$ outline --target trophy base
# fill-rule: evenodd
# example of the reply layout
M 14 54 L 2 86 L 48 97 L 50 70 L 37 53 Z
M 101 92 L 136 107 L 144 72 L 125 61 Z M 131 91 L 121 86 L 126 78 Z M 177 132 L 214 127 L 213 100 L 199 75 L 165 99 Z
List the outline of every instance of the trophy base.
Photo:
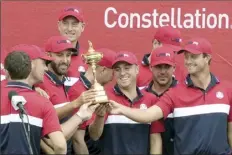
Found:
M 108 103 L 108 101 L 109 101 L 103 86 L 102 86 L 98 83 L 94 83 L 93 87 L 97 92 L 97 94 L 95 98 L 94 104 L 99 104 L 97 103 L 101 104 Z
M 108 97 L 104 95 L 105 96 L 97 96 L 95 99 L 94 104 L 99 104 L 97 103 L 101 104 L 108 103 L 109 102 Z

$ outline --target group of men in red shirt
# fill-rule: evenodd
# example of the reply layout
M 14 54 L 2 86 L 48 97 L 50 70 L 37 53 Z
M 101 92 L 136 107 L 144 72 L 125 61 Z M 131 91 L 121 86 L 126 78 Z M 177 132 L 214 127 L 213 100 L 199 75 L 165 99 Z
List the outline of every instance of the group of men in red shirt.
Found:
M 26 98 L 28 102 L 25 106 L 32 118 L 38 116 L 43 125 L 37 124 L 38 129 L 33 129 L 39 133 L 31 137 L 41 135 L 41 140 L 36 137 L 34 151 L 41 151 L 45 154 L 59 153 L 74 154 L 161 154 L 169 155 L 174 154 L 229 154 L 232 142 L 231 121 L 232 88 L 229 83 L 222 82 L 209 70 L 211 59 L 212 49 L 211 44 L 204 38 L 193 38 L 189 40 L 182 46 L 182 39 L 180 31 L 169 26 L 159 27 L 152 40 L 152 51 L 145 54 L 140 63 L 132 52 L 124 51 L 116 52 L 106 48 L 96 49 L 104 55 L 96 67 L 96 80 L 103 86 L 109 99 L 109 103 L 92 104 L 99 91 L 92 88 L 94 81 L 92 68 L 87 66 L 81 56 L 83 52 L 78 41 L 85 27 L 85 22 L 82 10 L 73 6 L 62 10 L 58 18 L 58 28 L 60 35 L 49 37 L 43 50 L 35 45 L 18 45 L 12 48 L 4 61 L 5 75 L 1 76 L 2 83 L 1 88 L 6 94 L 13 89 Z M 1 110 L 1 118 L 9 119 L 1 124 L 1 128 L 7 130 L 12 123 L 20 123 L 10 115 L 18 113 L 10 107 L 10 100 L 2 94 L 0 102 L 5 104 Z M 10 142 L 20 140 L 20 135 L 15 139 L 9 133 L 1 144 L 2 153 L 28 153 L 25 137 L 21 149 L 9 149 L 6 141 Z M 17 67 L 9 64 L 12 60 L 17 58 L 19 66 L 27 66 L 28 71 L 27 75 L 16 77 L 12 76 L 20 71 Z M 184 54 L 184 65 L 177 62 L 178 54 Z M 41 106 L 32 109 L 34 101 Z M 114 76 L 115 84 L 108 85 L 112 80 Z M 31 60 L 31 67 L 27 64 Z M 43 114 L 37 114 L 37 110 Z M 36 102 L 43 102 L 42 105 Z M 39 130 L 44 134 L 40 135 Z M 53 105 L 49 110 L 49 105 Z

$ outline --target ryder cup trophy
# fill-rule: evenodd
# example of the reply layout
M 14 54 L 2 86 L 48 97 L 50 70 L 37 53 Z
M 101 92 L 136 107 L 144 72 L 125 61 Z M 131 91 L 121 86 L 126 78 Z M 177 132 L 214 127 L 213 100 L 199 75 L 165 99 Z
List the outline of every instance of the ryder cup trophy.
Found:
M 103 86 L 102 86 L 97 82 L 96 75 L 96 71 L 97 63 L 103 58 L 103 54 L 96 51 L 94 49 L 91 41 L 88 41 L 89 45 L 89 48 L 87 53 L 82 55 L 85 61 L 89 66 L 90 67 L 92 68 L 94 79 L 94 83 L 92 84 L 92 88 L 90 89 L 95 89 L 98 93 L 96 97 L 95 98 L 94 104 L 101 103 L 106 103 L 108 102 L 108 98 L 105 91 Z

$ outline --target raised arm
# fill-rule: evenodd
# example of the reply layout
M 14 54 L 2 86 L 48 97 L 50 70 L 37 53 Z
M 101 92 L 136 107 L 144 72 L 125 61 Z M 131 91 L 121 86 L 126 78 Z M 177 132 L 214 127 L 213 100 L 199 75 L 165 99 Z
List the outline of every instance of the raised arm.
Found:
M 135 121 L 143 123 L 149 123 L 160 119 L 164 117 L 168 117 L 166 116 L 173 111 L 173 101 L 170 95 L 169 96 L 167 91 L 166 95 L 165 93 L 156 104 L 149 108 L 144 110 L 145 109 L 138 109 L 127 107 L 123 105 L 111 100 L 110 102 L 111 110 L 111 114 L 120 114 L 124 115 L 129 118 Z

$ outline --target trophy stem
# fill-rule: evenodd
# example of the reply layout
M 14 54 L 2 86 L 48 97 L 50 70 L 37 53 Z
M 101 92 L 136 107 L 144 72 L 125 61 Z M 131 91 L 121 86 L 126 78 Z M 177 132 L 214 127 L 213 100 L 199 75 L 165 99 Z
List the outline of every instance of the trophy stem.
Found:
M 94 83 L 97 83 L 96 74 L 96 63 L 94 62 L 93 61 L 91 65 L 94 79 Z

